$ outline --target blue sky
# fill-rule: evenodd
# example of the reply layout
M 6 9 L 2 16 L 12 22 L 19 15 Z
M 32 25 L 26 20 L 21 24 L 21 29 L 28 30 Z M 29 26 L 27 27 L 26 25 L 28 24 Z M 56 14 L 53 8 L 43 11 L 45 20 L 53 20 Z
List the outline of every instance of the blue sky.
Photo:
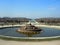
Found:
M 49 17 L 60 17 L 60 0 L 0 0 L 0 17 L 23 17 L 32 18 L 36 18 Z

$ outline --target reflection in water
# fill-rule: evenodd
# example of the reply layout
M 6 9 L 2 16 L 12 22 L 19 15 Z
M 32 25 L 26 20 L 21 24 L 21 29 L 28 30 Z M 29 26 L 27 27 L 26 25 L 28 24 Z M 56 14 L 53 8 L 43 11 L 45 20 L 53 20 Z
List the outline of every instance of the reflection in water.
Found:
M 23 34 L 29 37 L 32 37 L 34 35 L 39 34 L 44 31 L 40 30 L 36 30 L 38 31 L 34 30 L 29 30 L 31 31 L 27 30 L 17 30 L 15 31 L 21 34 Z
M 18 33 L 26 35 L 29 37 L 33 37 L 31 36 L 42 33 L 40 32 L 18 32 Z

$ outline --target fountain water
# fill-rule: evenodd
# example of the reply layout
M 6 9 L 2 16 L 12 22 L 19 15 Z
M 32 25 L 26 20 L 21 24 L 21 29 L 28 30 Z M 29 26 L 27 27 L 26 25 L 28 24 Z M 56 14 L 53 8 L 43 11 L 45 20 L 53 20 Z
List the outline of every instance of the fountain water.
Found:
M 16 31 L 24 34 L 25 34 L 29 36 L 33 36 L 32 35 L 40 33 L 42 30 L 39 28 L 33 25 L 36 21 L 34 20 L 30 20 L 25 26 L 19 27 L 21 28 Z

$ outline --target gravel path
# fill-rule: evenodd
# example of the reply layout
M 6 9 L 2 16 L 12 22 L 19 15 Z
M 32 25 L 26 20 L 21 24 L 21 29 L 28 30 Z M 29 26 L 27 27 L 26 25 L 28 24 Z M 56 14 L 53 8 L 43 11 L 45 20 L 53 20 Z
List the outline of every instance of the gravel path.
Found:
M 0 38 L 0 45 L 60 45 L 60 40 L 56 40 L 50 41 L 46 41 L 34 42 L 30 42 L 26 41 L 28 42 L 20 41 L 14 41 L 2 40 Z

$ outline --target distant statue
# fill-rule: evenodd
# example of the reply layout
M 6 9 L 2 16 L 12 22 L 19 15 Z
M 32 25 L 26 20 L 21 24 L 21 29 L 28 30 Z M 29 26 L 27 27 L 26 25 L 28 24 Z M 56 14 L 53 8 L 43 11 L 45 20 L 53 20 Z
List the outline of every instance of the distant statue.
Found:
M 32 25 L 31 22 L 30 25 Z

